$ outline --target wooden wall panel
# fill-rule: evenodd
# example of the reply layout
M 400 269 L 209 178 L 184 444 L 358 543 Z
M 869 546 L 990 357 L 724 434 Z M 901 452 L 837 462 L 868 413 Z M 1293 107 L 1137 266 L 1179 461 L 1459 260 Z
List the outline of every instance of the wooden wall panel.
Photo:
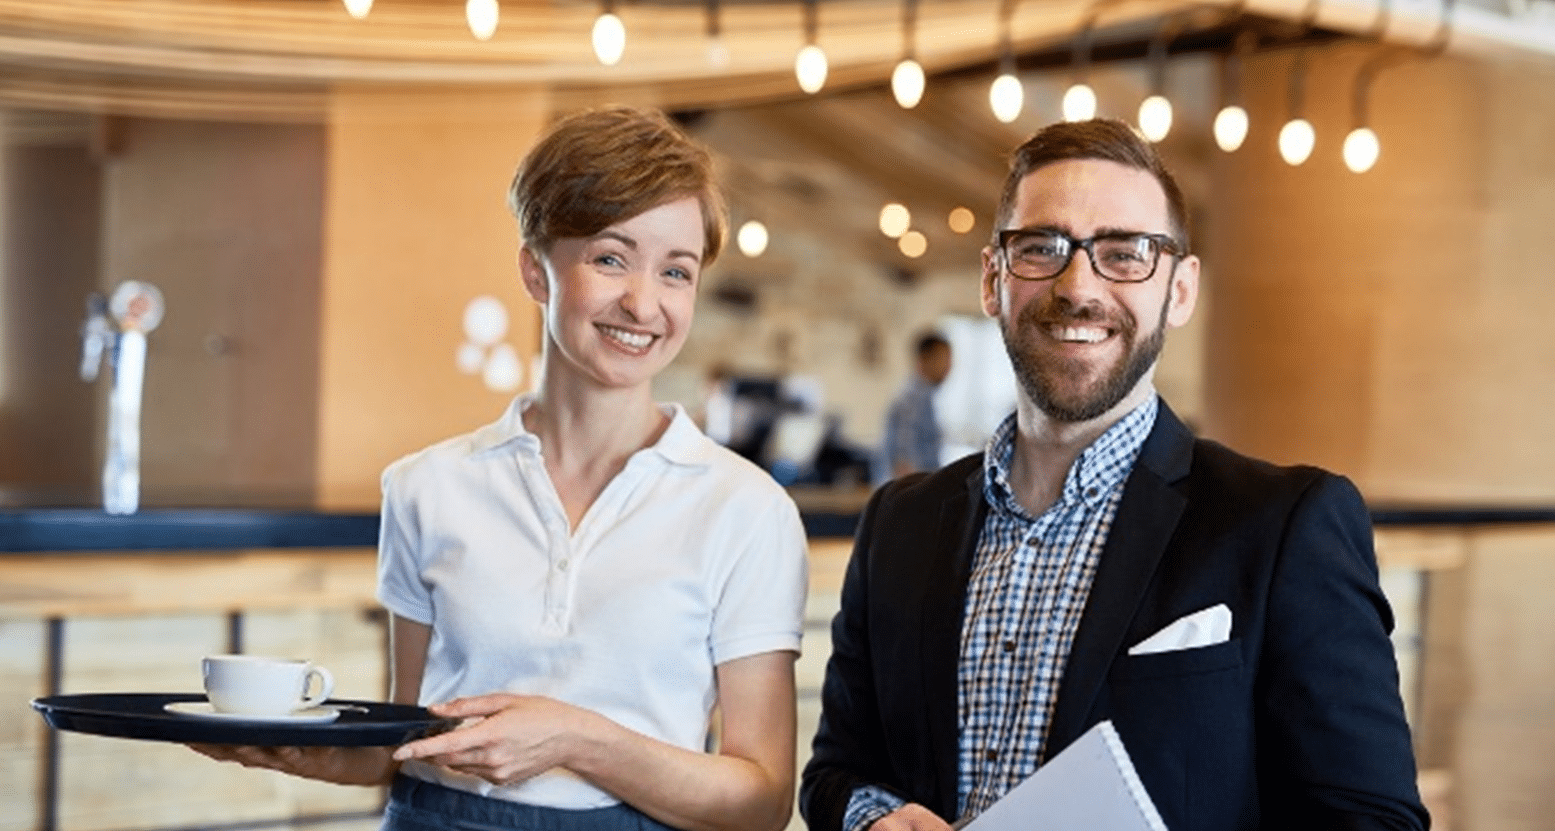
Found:
M 507 185 L 518 162 L 548 118 L 546 96 L 539 92 L 391 91 L 349 88 L 337 91 L 332 103 L 329 141 L 320 391 L 318 488 L 321 507 L 370 509 L 378 505 L 378 478 L 384 466 L 405 453 L 495 419 L 512 396 L 487 390 L 478 378 L 459 373 L 455 363 L 466 302 L 481 294 L 501 299 L 510 314 L 509 342 L 527 359 L 538 351 L 538 311 L 522 290 L 516 271 L 517 231 L 505 205 Z
M 1371 92 L 1373 123 L 1382 140 L 1382 156 L 1373 171 L 1353 175 L 1340 162 L 1341 139 L 1351 126 L 1350 93 L 1355 71 L 1371 50 L 1351 44 L 1317 51 L 1306 84 L 1306 114 L 1319 135 L 1314 157 L 1298 168 L 1286 165 L 1274 151 L 1276 131 L 1286 118 L 1290 54 L 1263 55 L 1249 69 L 1246 93 L 1254 127 L 1242 151 L 1222 157 L 1215 175 L 1221 199 L 1208 254 L 1216 263 L 1206 376 L 1208 433 L 1244 450 L 1281 461 L 1318 463 L 1354 476 L 1374 502 L 1546 503 L 1555 496 L 1555 438 L 1543 425 L 1555 398 L 1550 356 L 1555 354 L 1555 331 L 1544 320 L 1555 307 L 1555 292 L 1539 253 L 1540 225 L 1555 209 L 1555 168 L 1547 143 L 1555 122 L 1555 63 L 1495 63 L 1449 58 L 1405 61 L 1382 72 Z

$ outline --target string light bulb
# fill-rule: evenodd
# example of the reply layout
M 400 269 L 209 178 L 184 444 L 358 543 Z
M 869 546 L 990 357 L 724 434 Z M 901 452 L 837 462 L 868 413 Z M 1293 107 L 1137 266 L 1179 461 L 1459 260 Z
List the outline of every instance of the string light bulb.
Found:
M 1292 166 L 1300 166 L 1310 157 L 1315 146 L 1315 131 L 1311 123 L 1303 118 L 1298 117 L 1290 120 L 1282 128 L 1278 137 L 1278 146 L 1281 156 L 1286 163 Z
M 1217 113 L 1213 125 L 1213 132 L 1218 147 L 1226 153 L 1235 152 L 1244 142 L 1250 127 L 1249 117 L 1245 109 L 1238 105 L 1228 104 Z
M 593 24 L 591 35 L 591 43 L 597 59 L 602 65 L 611 66 L 617 65 L 623 56 L 626 40 L 626 32 L 623 21 L 614 12 L 613 4 L 607 0 L 602 11 Z
M 370 12 L 373 4 L 373 0 L 344 0 L 344 5 L 348 13 L 352 18 L 360 20 L 366 18 Z
M 728 50 L 721 36 L 721 20 L 719 0 L 707 0 L 707 34 L 708 38 L 707 53 L 707 62 L 716 69 L 724 69 L 728 67 L 730 58 Z
M 911 217 L 909 209 L 900 203 L 891 202 L 882 207 L 879 217 L 879 229 L 886 236 L 892 238 L 899 238 L 910 229 Z
M 497 0 L 467 0 L 465 9 L 467 24 L 472 34 L 477 40 L 484 41 L 488 40 L 494 35 L 499 23 L 500 11 Z
M 1151 142 L 1160 142 L 1169 134 L 1173 121 L 1173 111 L 1171 103 L 1165 96 L 1156 94 L 1148 97 L 1140 104 L 1138 116 L 1139 127 L 1142 134 Z
M 1173 121 L 1173 109 L 1171 103 L 1164 93 L 1167 52 L 1167 47 L 1175 32 L 1176 26 L 1173 18 L 1166 18 L 1157 28 L 1148 48 L 1152 94 L 1145 98 L 1138 109 L 1138 125 L 1142 134 L 1151 142 L 1158 143 L 1169 134 Z
M 1356 127 L 1347 135 L 1342 148 L 1343 159 L 1350 172 L 1361 173 L 1371 170 L 1380 156 L 1380 142 L 1375 132 L 1368 127 Z
M 1097 99 L 1093 89 L 1087 84 L 1083 82 L 1076 82 L 1067 89 L 1062 99 L 1061 107 L 1064 120 L 1070 122 L 1088 120 L 1095 117 L 1097 106 Z
M 992 112 L 1001 123 L 1011 123 L 1017 119 L 1024 105 L 1024 89 L 1018 78 L 1011 71 L 998 75 L 990 87 L 989 99 Z
M 736 236 L 737 245 L 742 254 L 750 258 L 757 258 L 766 250 L 769 240 L 769 234 L 764 224 L 756 220 L 749 220 L 742 224 L 738 230 Z
M 1311 123 L 1303 117 L 1304 85 L 1306 70 L 1307 49 L 1304 47 L 1298 50 L 1293 61 L 1289 78 L 1288 95 L 1289 120 L 1281 129 L 1278 136 L 1278 147 L 1282 158 L 1290 165 L 1299 166 L 1309 158 L 1315 146 L 1315 131 Z
M 999 17 L 1000 29 L 1000 69 L 989 90 L 989 103 L 994 116 L 1002 123 L 1011 123 L 1017 119 L 1024 105 L 1024 88 L 1016 74 L 1010 31 L 1010 20 L 1013 14 L 1014 0 L 1003 0 L 1000 5 Z
M 1097 108 L 1097 98 L 1093 89 L 1086 83 L 1089 61 L 1091 30 L 1091 19 L 1088 17 L 1080 32 L 1075 37 L 1072 48 L 1072 67 L 1074 74 L 1074 81 L 1065 92 L 1061 101 L 1061 111 L 1063 119 L 1068 122 L 1088 120 L 1095 117 Z
M 825 53 L 816 43 L 818 26 L 816 5 L 819 0 L 805 0 L 804 8 L 806 44 L 797 54 L 795 62 L 795 75 L 801 89 L 808 94 L 814 94 L 823 89 L 828 72 L 828 63 Z
M 898 241 L 898 248 L 904 255 L 910 258 L 918 258 L 927 252 L 927 239 L 920 231 L 912 230 L 901 235 Z
M 903 13 L 903 57 L 893 70 L 891 81 L 891 88 L 897 104 L 905 109 L 912 109 L 920 102 L 926 86 L 926 76 L 921 65 L 915 58 L 914 40 L 916 20 L 916 0 L 904 0 Z
M 1257 35 L 1250 31 L 1242 31 L 1235 38 L 1231 52 L 1225 57 L 1220 78 L 1221 87 L 1220 94 L 1222 105 L 1213 122 L 1213 132 L 1218 148 L 1227 153 L 1235 152 L 1245 141 L 1250 125 L 1249 113 L 1240 105 L 1241 95 L 1240 90 L 1243 56 L 1256 46 Z

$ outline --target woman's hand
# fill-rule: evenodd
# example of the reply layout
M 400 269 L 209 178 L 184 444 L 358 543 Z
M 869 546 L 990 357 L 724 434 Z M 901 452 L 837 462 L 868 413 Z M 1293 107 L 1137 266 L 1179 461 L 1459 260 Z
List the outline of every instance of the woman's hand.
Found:
M 390 782 L 398 766 L 391 758 L 387 748 L 284 747 L 202 744 L 190 744 L 190 749 L 215 760 L 236 762 L 245 767 L 269 769 L 300 777 L 350 785 L 381 785 Z
M 577 739 L 605 727 L 606 720 L 594 713 L 550 698 L 505 694 L 491 694 L 457 699 L 427 707 L 436 716 L 464 720 L 455 730 L 404 745 L 393 753 L 394 761 L 417 759 L 479 777 L 500 786 L 521 782 L 552 768 L 566 766 Z

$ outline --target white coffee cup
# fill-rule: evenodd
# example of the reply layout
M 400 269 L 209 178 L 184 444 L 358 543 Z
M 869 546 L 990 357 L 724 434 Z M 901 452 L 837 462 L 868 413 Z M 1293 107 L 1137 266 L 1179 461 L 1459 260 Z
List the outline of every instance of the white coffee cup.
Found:
M 248 655 L 220 655 L 205 657 L 202 662 L 204 685 L 209 701 L 215 711 L 223 713 L 260 716 L 281 716 L 318 706 L 333 693 L 334 679 L 328 670 L 307 661 Z M 309 697 L 308 691 L 316 677 L 319 683 L 318 694 Z

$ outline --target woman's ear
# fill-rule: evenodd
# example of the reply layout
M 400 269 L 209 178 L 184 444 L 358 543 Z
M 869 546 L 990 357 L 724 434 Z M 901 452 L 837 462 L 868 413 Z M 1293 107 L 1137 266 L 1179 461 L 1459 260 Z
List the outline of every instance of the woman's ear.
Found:
M 547 302 L 549 294 L 549 284 L 547 271 L 541 259 L 527 244 L 520 248 L 518 255 L 518 263 L 521 279 L 527 293 L 538 303 L 543 305 Z

